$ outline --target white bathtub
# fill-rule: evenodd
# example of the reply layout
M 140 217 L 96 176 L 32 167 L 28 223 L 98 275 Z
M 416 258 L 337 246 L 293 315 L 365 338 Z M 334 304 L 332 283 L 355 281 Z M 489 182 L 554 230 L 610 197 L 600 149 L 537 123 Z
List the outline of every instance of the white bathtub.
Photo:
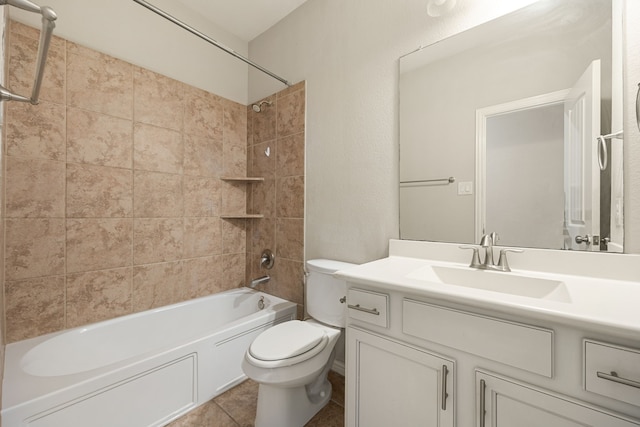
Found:
M 242 358 L 251 341 L 262 331 L 274 324 L 295 318 L 296 304 L 266 294 L 243 288 L 189 301 L 6 345 L 1 417 L 3 427 L 27 426 L 32 427 L 125 427 L 162 426 L 246 379 L 241 369 Z

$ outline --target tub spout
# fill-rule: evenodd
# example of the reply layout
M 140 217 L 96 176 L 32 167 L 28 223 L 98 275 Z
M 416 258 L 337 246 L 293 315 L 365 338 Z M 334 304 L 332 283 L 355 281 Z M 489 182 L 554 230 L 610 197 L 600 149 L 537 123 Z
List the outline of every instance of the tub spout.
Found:
M 270 281 L 270 276 L 268 275 L 266 275 L 252 280 L 249 286 L 254 289 L 257 285 L 267 283 Z

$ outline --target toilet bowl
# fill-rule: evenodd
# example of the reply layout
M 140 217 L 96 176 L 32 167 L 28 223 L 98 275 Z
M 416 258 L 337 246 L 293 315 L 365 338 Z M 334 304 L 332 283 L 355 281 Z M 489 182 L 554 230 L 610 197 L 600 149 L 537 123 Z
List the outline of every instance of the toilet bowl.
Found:
M 312 318 L 303 321 L 293 320 L 276 325 L 261 333 L 252 343 L 246 353 L 242 365 L 242 369 L 248 377 L 259 383 L 258 400 L 255 427 L 302 427 L 323 407 L 328 403 L 331 397 L 331 383 L 326 379 L 335 357 L 335 346 L 342 333 L 345 323 L 346 310 L 343 298 L 346 294 L 346 282 L 333 278 L 332 273 L 354 266 L 352 264 L 328 260 L 311 260 L 306 263 L 308 274 L 306 288 L 307 311 Z

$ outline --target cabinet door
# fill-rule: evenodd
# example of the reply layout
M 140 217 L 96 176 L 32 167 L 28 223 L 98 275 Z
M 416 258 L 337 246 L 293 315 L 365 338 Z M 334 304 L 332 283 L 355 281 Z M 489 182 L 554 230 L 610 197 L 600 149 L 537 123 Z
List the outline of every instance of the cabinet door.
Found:
M 509 379 L 480 371 L 476 371 L 477 409 L 476 427 L 625 427 L 640 426 L 640 422 L 631 420 L 605 411 L 582 402 Z
M 392 426 L 423 427 L 454 426 L 454 362 L 415 347 L 349 326 L 347 333 L 347 425 L 351 427 L 387 427 Z

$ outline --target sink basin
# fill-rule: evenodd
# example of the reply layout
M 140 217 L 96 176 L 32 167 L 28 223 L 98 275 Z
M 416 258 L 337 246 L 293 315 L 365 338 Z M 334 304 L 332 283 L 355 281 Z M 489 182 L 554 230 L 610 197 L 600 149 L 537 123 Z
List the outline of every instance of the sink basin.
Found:
M 419 269 L 407 275 L 408 278 L 438 282 L 447 285 L 459 286 L 519 296 L 564 302 L 572 302 L 564 282 L 554 280 L 524 276 L 511 272 L 497 272 L 485 270 L 479 270 L 468 268 L 460 268 L 434 265 Z

